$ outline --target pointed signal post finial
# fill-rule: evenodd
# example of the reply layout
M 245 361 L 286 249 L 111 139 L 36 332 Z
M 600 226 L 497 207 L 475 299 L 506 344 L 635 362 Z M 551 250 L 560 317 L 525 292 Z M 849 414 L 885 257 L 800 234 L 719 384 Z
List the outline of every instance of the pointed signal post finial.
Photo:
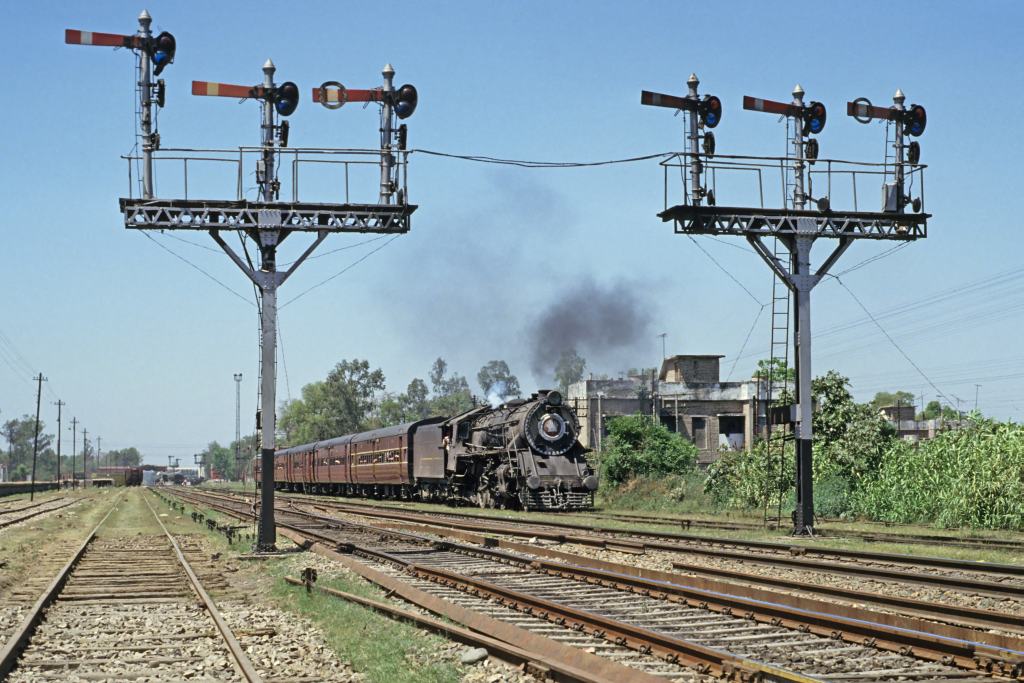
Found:
M 390 76 L 394 76 L 395 72 L 394 67 L 390 63 L 386 63 L 382 70 L 382 75 L 386 77 Z
M 893 97 L 894 104 L 901 105 L 905 102 L 905 95 L 902 90 L 898 88 L 895 93 Z
M 138 17 L 139 23 L 147 23 L 151 22 L 152 18 L 147 9 L 143 9 Z
M 699 79 L 695 73 L 691 73 L 687 81 L 687 85 L 695 85 L 693 86 L 699 85 Z
M 263 73 L 273 73 L 276 69 L 276 67 L 270 58 L 268 58 L 262 67 Z
M 792 92 L 793 97 L 797 99 L 802 99 L 805 92 L 801 85 L 798 82 L 795 86 Z

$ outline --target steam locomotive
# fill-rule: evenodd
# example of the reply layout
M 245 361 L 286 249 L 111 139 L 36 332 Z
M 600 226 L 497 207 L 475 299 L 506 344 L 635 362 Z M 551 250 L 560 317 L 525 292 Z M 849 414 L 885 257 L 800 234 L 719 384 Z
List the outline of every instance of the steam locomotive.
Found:
M 275 457 L 274 483 L 277 490 L 337 495 L 433 501 L 489 507 L 535 510 L 576 510 L 592 508 L 599 479 L 585 460 L 586 449 L 578 442 L 579 425 L 575 412 L 565 404 L 558 391 L 541 391 L 526 399 L 517 399 L 496 407 L 480 406 L 453 417 L 436 417 L 278 450 Z M 254 462 L 257 484 L 261 485 L 259 457 Z

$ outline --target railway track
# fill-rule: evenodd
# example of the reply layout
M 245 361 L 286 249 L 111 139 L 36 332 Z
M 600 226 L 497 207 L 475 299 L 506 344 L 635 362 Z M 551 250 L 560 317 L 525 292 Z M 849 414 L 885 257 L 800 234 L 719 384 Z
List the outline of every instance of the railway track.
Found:
M 614 659 L 658 677 L 684 679 L 684 674 L 664 665 L 685 666 L 692 673 L 744 680 L 988 680 L 995 674 L 1024 678 L 1024 646 L 1017 650 L 959 640 L 926 632 L 898 628 L 726 594 L 694 589 L 624 574 L 547 561 L 525 554 L 439 542 L 428 537 L 314 515 L 292 507 L 277 511 L 280 526 L 325 548 L 340 548 L 359 559 L 362 569 L 347 561 L 350 568 L 406 582 L 422 592 L 566 642 Z M 174 491 L 182 499 L 241 517 L 252 515 L 247 501 L 199 493 Z
M 101 532 L 118 501 L 55 575 L 12 633 L 0 655 L 0 675 L 11 681 L 82 680 L 123 680 L 178 681 L 188 679 L 260 682 L 259 676 L 179 546 L 151 506 L 150 510 L 163 534 L 106 537 Z
M 0 530 L 39 516 L 63 509 L 78 503 L 81 499 L 60 497 L 23 506 L 0 510 Z
M 378 519 L 423 524 L 479 533 L 488 533 L 639 554 L 650 552 L 677 553 L 810 571 L 832 575 L 837 574 L 958 591 L 967 591 L 1000 599 L 1024 600 L 1024 565 L 1000 564 L 927 556 L 894 554 L 714 537 L 605 529 L 558 522 L 523 522 L 470 514 L 415 511 L 384 506 L 332 501 L 317 497 L 284 495 L 284 499 L 297 500 L 345 513 Z M 681 562 L 678 567 L 699 571 L 693 565 Z
M 979 536 L 965 535 L 954 536 L 945 534 L 915 534 L 888 532 L 862 531 L 838 528 L 828 529 L 822 529 L 823 537 L 831 539 L 856 539 L 869 542 L 881 543 L 922 545 L 1024 553 L 1024 541 L 992 538 Z M 693 518 L 657 517 L 639 514 L 605 513 L 573 514 L 577 518 L 590 518 L 633 523 L 673 527 L 683 530 L 698 529 L 708 529 L 732 531 L 761 531 L 767 529 L 780 529 L 776 523 L 767 525 L 750 522 L 708 520 Z

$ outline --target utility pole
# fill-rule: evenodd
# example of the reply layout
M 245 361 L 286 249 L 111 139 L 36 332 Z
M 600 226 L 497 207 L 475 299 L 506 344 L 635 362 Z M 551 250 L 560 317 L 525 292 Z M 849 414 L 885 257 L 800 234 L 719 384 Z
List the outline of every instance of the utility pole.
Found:
M 240 436 L 240 385 L 243 377 L 242 373 L 235 373 L 233 376 L 236 386 L 236 413 L 235 436 L 235 458 L 236 470 L 241 472 L 242 483 L 246 482 L 244 470 L 241 465 L 241 457 L 240 453 L 241 449 Z
M 976 392 L 974 406 L 974 412 L 978 412 L 978 402 L 979 390 L 981 385 L 979 384 L 975 384 Z
M 84 427 L 82 431 L 83 435 L 83 489 L 87 488 L 89 483 L 88 462 L 88 448 L 87 431 Z
M 33 451 L 33 461 L 30 488 L 30 501 L 34 499 L 34 493 L 36 470 L 36 465 L 38 449 L 38 443 L 40 427 L 41 388 L 42 384 L 46 380 L 41 373 L 35 378 L 37 382 L 37 404 L 35 424 L 35 431 Z
M 94 457 L 94 465 L 93 469 L 95 474 L 99 474 L 99 470 L 102 464 L 102 458 L 101 437 L 97 435 L 96 439 L 97 443 L 97 448 L 96 453 Z
M 73 450 L 72 457 L 71 480 L 71 485 L 72 489 L 77 488 L 76 473 L 77 429 L 78 422 L 77 417 L 74 417 L 70 428 L 73 434 Z
M 61 400 L 59 400 L 54 404 L 58 407 L 57 430 L 57 458 L 56 479 L 58 491 L 61 486 L 61 459 L 62 411 L 62 407 L 67 404 Z
M 666 341 L 667 333 L 664 332 L 658 335 L 662 341 L 663 353 L 663 362 L 667 358 L 666 351 Z

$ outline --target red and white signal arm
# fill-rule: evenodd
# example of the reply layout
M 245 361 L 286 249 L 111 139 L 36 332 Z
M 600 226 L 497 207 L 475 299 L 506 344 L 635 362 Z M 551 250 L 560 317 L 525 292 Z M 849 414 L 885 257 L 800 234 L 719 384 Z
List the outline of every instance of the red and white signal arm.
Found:
M 898 110 L 891 108 L 878 107 L 871 104 L 870 100 L 862 97 L 847 103 L 847 115 L 853 117 L 859 122 L 864 123 L 868 123 L 873 119 L 897 120 L 900 114 Z
M 381 101 L 383 97 L 383 90 L 379 88 L 367 90 L 348 89 L 338 81 L 327 81 L 312 91 L 312 97 L 313 101 L 320 104 L 329 109 L 338 109 L 348 102 L 362 102 Z
M 69 29 L 65 29 L 65 44 L 71 44 L 88 45 L 114 47 L 133 47 L 136 36 Z
M 228 97 L 240 99 L 260 97 L 262 93 L 262 87 L 258 87 L 228 84 L 215 82 L 192 81 L 192 94 L 198 96 L 213 96 Z
M 746 110 L 758 111 L 786 116 L 801 116 L 803 111 L 801 107 L 788 103 L 785 103 L 748 96 L 744 96 L 743 101 L 743 108 Z

